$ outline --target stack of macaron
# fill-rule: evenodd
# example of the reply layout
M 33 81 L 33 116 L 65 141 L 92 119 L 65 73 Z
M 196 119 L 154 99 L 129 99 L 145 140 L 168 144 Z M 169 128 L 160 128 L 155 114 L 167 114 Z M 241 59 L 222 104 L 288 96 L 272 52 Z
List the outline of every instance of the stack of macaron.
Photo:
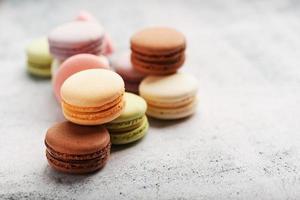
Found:
M 60 70 L 56 80 L 58 88 L 60 85 L 60 94 L 59 98 L 61 103 L 62 112 L 67 121 L 56 124 L 48 130 L 45 138 L 46 152 L 46 156 L 49 164 L 56 170 L 69 173 L 86 173 L 93 172 L 102 168 L 108 160 L 111 144 L 127 144 L 141 139 L 147 131 L 148 127 L 148 121 L 145 115 L 147 107 L 146 102 L 140 97 L 131 93 L 125 93 L 124 81 L 118 74 L 106 68 L 95 67 L 95 68 L 84 69 L 74 73 L 64 80 L 63 78 L 58 79 Z M 68 59 L 63 63 L 59 70 L 63 69 L 72 71 L 72 67 L 78 68 L 78 66 L 91 65 L 91 55 L 85 54 L 79 54 Z
M 184 35 L 176 30 L 171 28 L 161 27 L 153 27 L 151 28 L 147 28 L 137 32 L 132 36 L 130 41 L 131 49 L 131 60 L 135 69 L 148 75 L 165 75 L 175 73 L 183 64 L 185 60 L 185 55 L 186 41 Z
M 101 54 L 103 51 L 104 31 L 103 27 L 99 24 L 92 21 L 73 21 L 62 25 L 58 27 L 51 31 L 48 37 L 50 52 L 57 60 L 62 61 L 74 55 L 82 53 L 87 53 L 97 55 Z
M 28 45 L 26 49 L 27 59 L 27 70 L 31 75 L 39 77 L 51 77 L 51 69 L 52 57 L 50 54 L 47 39 L 44 37 L 40 38 L 38 38 L 34 40 Z
M 113 144 L 125 144 L 130 143 L 136 141 L 140 139 L 144 136 L 147 131 L 149 126 L 147 118 L 145 114 L 147 109 L 147 105 L 144 99 L 135 94 L 126 92 L 124 97 L 125 99 L 126 105 L 123 111 L 119 117 L 112 121 L 106 124 L 106 127 L 109 131 L 111 136 L 111 140 Z
M 32 75 L 47 77 L 52 76 L 53 91 L 66 121 L 57 123 L 48 129 L 45 137 L 46 157 L 50 166 L 59 171 L 78 174 L 94 172 L 104 167 L 109 159 L 111 145 L 121 145 L 131 143 L 142 139 L 148 131 L 149 125 L 147 116 L 159 119 L 178 119 L 188 117 L 196 111 L 198 84 L 196 78 L 189 74 L 176 71 L 184 65 L 186 42 L 183 34 L 171 28 L 157 27 L 147 28 L 134 34 L 130 40 L 131 51 L 109 61 L 108 55 L 112 54 L 114 50 L 111 39 L 93 16 L 82 10 L 74 21 L 61 25 L 50 32 L 48 39 L 44 38 L 35 41 L 27 47 L 28 70 Z M 111 62 L 113 69 L 109 66 Z
M 57 170 L 62 172 L 80 174 L 84 173 L 88 173 L 96 171 L 100 169 L 106 164 L 109 157 L 111 145 L 110 141 L 110 137 L 108 131 L 104 127 L 100 126 L 80 126 L 66 121 L 64 122 L 58 123 L 48 129 L 45 137 L 46 153 L 46 157 L 50 166 Z
M 196 78 L 187 73 L 176 71 L 183 66 L 185 59 L 185 55 L 186 41 L 184 35 L 175 29 L 164 27 L 152 27 L 150 28 L 146 28 L 137 32 L 132 36 L 130 41 L 131 49 L 131 56 L 126 55 L 121 57 L 113 63 L 116 72 L 120 74 L 124 79 L 127 91 L 132 91 L 139 94 L 147 101 L 148 107 L 146 114 L 154 118 L 161 119 L 178 119 L 187 117 L 191 115 L 196 111 L 197 101 L 197 96 L 198 84 Z
M 38 77 L 54 77 L 58 69 L 62 63 L 64 61 L 71 56 L 84 53 L 96 55 L 101 57 L 101 59 L 108 63 L 107 56 L 111 55 L 114 51 L 114 46 L 110 37 L 104 30 L 100 23 L 90 14 L 85 11 L 80 11 L 73 21 L 65 23 L 55 28 L 49 33 L 48 38 L 44 37 L 35 39 L 28 45 L 26 53 L 27 53 L 27 71 L 31 74 Z

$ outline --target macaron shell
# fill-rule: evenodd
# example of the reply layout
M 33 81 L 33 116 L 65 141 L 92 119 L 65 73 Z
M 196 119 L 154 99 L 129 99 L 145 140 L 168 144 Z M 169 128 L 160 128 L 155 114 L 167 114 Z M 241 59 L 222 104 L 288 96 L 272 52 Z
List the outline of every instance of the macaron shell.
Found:
M 78 155 L 82 155 L 94 153 L 100 150 L 106 146 L 110 141 L 110 137 L 108 131 L 104 127 L 100 126 L 81 126 L 65 121 L 67 122 L 58 123 L 50 128 L 46 133 L 45 142 L 53 149 L 58 152 L 66 154 Z
M 75 106 L 84 107 L 98 107 L 103 105 L 121 96 L 124 92 L 124 82 L 122 78 L 116 73 L 106 69 L 88 69 L 74 74 L 67 79 L 63 84 L 61 88 L 61 96 L 63 100 L 67 103 Z
M 124 98 L 126 103 L 126 105 L 121 115 L 116 119 L 111 122 L 112 123 L 117 123 L 127 121 L 134 119 L 139 118 L 144 115 L 147 109 L 147 104 L 145 100 L 141 97 L 137 95 L 131 93 L 125 92 Z
M 103 27 L 96 23 L 92 21 L 74 21 L 62 25 L 56 28 L 49 34 L 48 38 L 50 45 L 50 46 L 61 47 L 67 47 L 69 46 L 75 48 L 75 47 L 79 47 L 83 45 L 92 41 L 97 41 L 103 37 L 104 33 Z
M 125 144 L 133 142 L 138 140 L 145 136 L 146 132 L 147 133 L 149 126 L 149 124 L 147 118 L 144 118 L 144 120 L 141 124 L 141 126 L 137 128 L 127 132 L 116 134 L 111 134 L 111 140 L 112 144 L 116 144 L 117 145 L 121 144 Z
M 149 76 L 144 79 L 141 83 L 139 89 L 140 94 L 143 98 L 155 101 L 175 102 L 188 96 L 192 96 L 196 95 L 198 88 L 198 81 L 193 76 L 186 73 L 178 72 L 178 73 L 166 76 Z
M 152 27 L 150 28 L 146 28 L 135 33 L 131 38 L 131 46 L 132 50 L 137 51 L 143 53 L 157 55 L 161 55 L 164 53 L 168 54 L 174 52 L 176 52 L 180 50 L 185 48 L 185 38 L 183 34 L 176 30 L 172 28 L 164 27 Z
M 153 118 L 169 120 L 175 119 L 179 119 L 187 117 L 195 113 L 197 109 L 198 100 L 196 98 L 194 101 L 187 105 L 182 107 L 174 108 L 167 108 L 155 107 L 148 105 L 147 114 L 149 116 L 153 117 Z
M 44 37 L 33 40 L 26 48 L 27 57 L 28 61 L 35 64 L 50 66 L 52 61 L 52 56 L 51 56 L 49 51 L 49 47 L 48 43 L 47 38 Z
M 62 85 L 67 78 L 76 73 L 84 70 L 91 69 L 95 69 L 100 68 L 109 69 L 109 65 L 108 60 L 107 58 L 103 56 L 99 56 L 88 54 L 79 54 L 69 58 L 64 62 L 61 65 L 57 71 L 53 83 L 54 92 L 56 97 L 59 102 L 61 101 L 60 90 Z

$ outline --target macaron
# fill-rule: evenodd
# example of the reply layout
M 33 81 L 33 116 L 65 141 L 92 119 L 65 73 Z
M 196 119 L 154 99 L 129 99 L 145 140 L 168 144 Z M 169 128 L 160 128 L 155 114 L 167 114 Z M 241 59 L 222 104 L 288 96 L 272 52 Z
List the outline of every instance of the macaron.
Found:
M 140 95 L 147 101 L 148 106 L 146 114 L 154 118 L 163 119 L 178 119 L 187 117 L 195 113 L 198 101 L 197 96 L 198 86 L 198 82 L 196 78 L 189 74 L 181 72 L 176 73 L 171 75 L 163 76 L 149 76 L 142 81 L 139 88 Z
M 107 129 L 102 126 L 83 126 L 77 125 L 66 121 L 64 122 L 58 123 L 48 129 L 45 137 L 46 153 L 46 157 L 50 166 L 59 171 L 67 173 L 71 173 L 80 174 L 93 172 L 98 170 L 102 168 L 106 163 L 109 157 L 111 144 L 110 141 L 110 137 Z
M 48 36 L 49 45 L 51 54 L 57 59 L 63 61 L 69 57 L 77 54 L 86 53 L 97 55 L 101 54 L 103 51 L 104 29 L 97 23 L 93 21 L 73 21 L 62 25 L 52 30 Z
M 184 35 L 180 32 L 172 28 L 162 27 L 152 27 L 150 28 L 146 28 L 136 33 L 132 36 L 130 41 L 131 45 L 131 60 L 134 67 L 139 71 L 146 74 L 151 75 L 165 75 L 175 73 L 183 64 L 185 60 L 185 55 L 186 41 Z
M 84 70 L 102 68 L 109 69 L 109 62 L 108 60 L 104 55 L 98 56 L 90 54 L 78 54 L 71 57 L 64 61 L 58 69 L 53 78 L 53 90 L 55 94 L 57 101 L 59 102 L 61 101 L 60 90 L 62 85 L 67 78 L 76 73 Z
M 124 96 L 126 103 L 124 110 L 120 116 L 114 120 L 105 125 L 109 131 L 111 138 L 112 144 L 125 144 L 130 143 L 136 141 L 140 139 L 145 135 L 147 131 L 149 126 L 147 118 L 145 114 L 147 109 L 147 105 L 144 99 L 134 94 L 126 92 Z
M 135 69 L 133 67 L 130 58 L 130 54 L 129 52 L 123 54 L 112 61 L 112 66 L 117 73 L 122 77 L 125 83 L 125 87 L 126 91 L 138 94 L 138 88 L 140 83 L 146 75 L 141 73 Z
M 89 69 L 74 74 L 65 80 L 61 88 L 61 102 L 63 113 L 66 119 L 74 123 L 82 125 L 100 125 L 112 121 L 121 115 L 125 104 L 124 97 L 125 88 L 123 79 L 115 72 L 105 69 Z
M 27 59 L 27 71 L 31 74 L 35 76 L 42 77 L 51 77 L 51 67 L 52 57 L 49 52 L 48 42 L 46 38 L 39 38 L 34 40 L 28 45 L 26 49 Z

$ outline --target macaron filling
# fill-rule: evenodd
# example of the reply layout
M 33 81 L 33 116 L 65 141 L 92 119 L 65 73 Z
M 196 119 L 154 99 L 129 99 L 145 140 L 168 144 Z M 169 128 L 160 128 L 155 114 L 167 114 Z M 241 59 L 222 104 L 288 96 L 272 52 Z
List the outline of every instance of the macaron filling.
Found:
M 84 121 L 87 121 L 82 125 L 96 125 L 100 120 L 103 124 L 114 119 L 118 117 L 119 113 L 123 110 L 125 102 L 124 102 L 122 98 L 118 103 L 107 108 L 103 110 L 103 108 L 101 107 L 96 107 L 96 112 L 90 111 L 82 112 L 68 109 L 68 108 L 64 106 L 66 105 L 63 100 L 62 102 L 63 112 L 65 115 L 65 117 L 71 121 L 81 124 L 83 120 Z M 84 107 L 80 109 L 84 109 Z M 90 107 L 87 108 L 90 109 Z M 99 111 L 97 111 L 97 110 L 101 110 Z
M 185 48 L 186 47 L 182 48 L 177 51 L 169 53 L 163 54 L 157 54 L 155 51 L 152 55 L 151 53 L 148 54 L 141 52 L 138 51 L 131 47 L 132 53 L 135 57 L 140 59 L 144 61 L 167 60 L 179 60 L 175 58 L 177 58 L 182 56 L 183 54 L 184 56 Z
M 112 133 L 124 132 L 125 131 L 132 130 L 140 126 L 145 119 L 147 117 L 144 115 L 137 118 L 125 121 L 118 122 L 114 123 L 110 123 L 106 124 L 106 128 Z
M 39 63 L 28 60 L 27 63 L 29 65 L 32 67 L 37 68 L 50 68 L 51 64 L 51 62 L 49 63 Z
M 63 107 L 67 110 L 75 112 L 83 113 L 88 112 L 97 112 L 104 111 L 113 107 L 118 104 L 125 99 L 123 99 L 123 94 L 121 94 L 121 95 L 112 101 L 100 106 L 96 107 L 88 107 L 72 105 L 68 103 L 63 99 L 62 98 Z
M 47 143 L 45 140 L 45 144 L 47 153 L 55 159 L 59 160 L 68 161 L 76 161 L 87 160 L 91 160 L 105 157 L 109 151 L 111 144 L 109 141 L 107 144 L 104 148 L 92 153 L 86 154 L 71 154 L 63 153 L 56 151 L 51 147 Z
M 147 104 L 152 107 L 163 108 L 171 108 L 169 109 L 185 106 L 193 102 L 196 98 L 196 94 L 182 98 L 176 100 L 174 97 L 172 100 L 164 99 L 158 100 L 160 99 L 151 100 L 153 99 L 147 99 Z M 146 98 L 145 96 L 144 98 Z
M 136 69 L 141 72 L 144 73 L 150 73 L 156 75 L 170 74 L 175 72 L 182 66 L 185 61 L 185 60 L 184 56 L 180 61 L 173 63 L 155 64 L 147 62 L 140 61 L 139 59 L 134 59 L 132 56 L 132 62 L 135 68 Z
M 152 117 L 163 119 L 177 119 L 187 117 L 193 114 L 194 113 L 198 103 L 198 99 L 196 97 L 193 101 L 185 105 L 177 107 L 169 108 L 158 107 L 154 106 L 148 104 L 147 115 L 151 116 Z

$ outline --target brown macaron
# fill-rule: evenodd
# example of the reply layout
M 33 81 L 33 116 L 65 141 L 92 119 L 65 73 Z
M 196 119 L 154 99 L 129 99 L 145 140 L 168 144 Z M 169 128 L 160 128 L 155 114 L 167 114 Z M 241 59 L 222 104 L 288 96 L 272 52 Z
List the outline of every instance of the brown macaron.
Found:
M 80 174 L 93 172 L 102 168 L 106 163 L 108 159 L 110 153 L 110 149 L 111 145 L 109 133 L 104 127 L 100 126 L 83 126 L 74 124 L 70 122 L 65 121 L 65 122 L 55 124 L 55 125 L 48 129 L 45 139 L 46 151 L 46 156 L 49 164 L 55 169 L 62 172 Z
M 139 71 L 146 74 L 160 75 L 164 75 L 174 73 L 182 66 L 185 60 L 185 55 L 186 41 L 184 35 L 176 30 L 171 28 L 161 27 L 153 27 L 144 29 L 134 34 L 131 38 L 131 60 L 134 67 Z

